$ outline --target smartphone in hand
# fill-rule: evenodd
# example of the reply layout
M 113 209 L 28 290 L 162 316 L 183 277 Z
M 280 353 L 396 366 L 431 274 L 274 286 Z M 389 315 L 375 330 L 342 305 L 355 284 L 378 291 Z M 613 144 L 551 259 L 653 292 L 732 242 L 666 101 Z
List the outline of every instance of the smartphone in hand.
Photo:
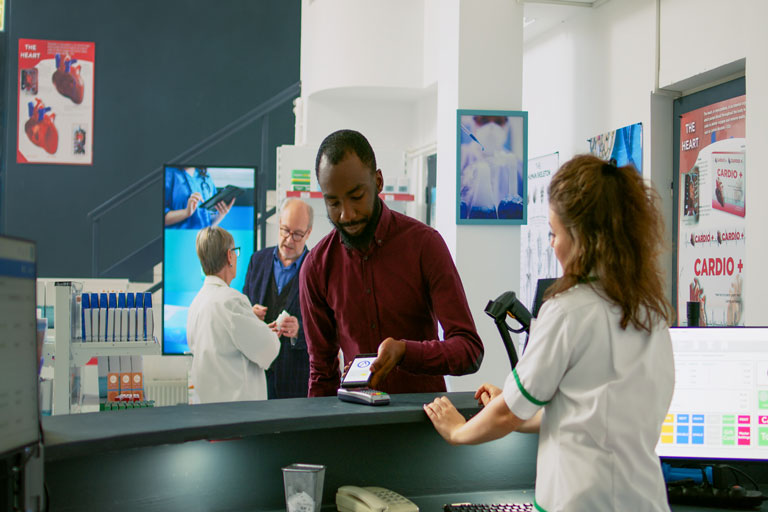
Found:
M 341 387 L 347 388 L 368 387 L 371 376 L 371 368 L 372 364 L 376 358 L 378 354 L 359 354 L 354 358 L 342 380 Z

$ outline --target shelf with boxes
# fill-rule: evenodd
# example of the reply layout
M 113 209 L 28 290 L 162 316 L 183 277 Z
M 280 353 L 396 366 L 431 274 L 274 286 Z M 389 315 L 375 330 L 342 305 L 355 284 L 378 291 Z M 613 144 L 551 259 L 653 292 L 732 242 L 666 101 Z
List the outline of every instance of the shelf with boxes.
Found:
M 73 406 L 76 402 L 79 368 L 85 365 L 93 358 L 97 358 L 99 374 L 99 396 L 109 401 L 115 399 L 121 394 L 132 399 L 144 400 L 142 355 L 160 355 L 161 348 L 155 336 L 150 294 L 117 292 L 96 294 L 80 293 L 81 288 L 75 281 L 55 282 L 56 298 L 55 321 L 55 350 L 53 356 L 53 414 L 67 414 L 73 411 Z
M 304 199 L 322 199 L 322 192 L 316 191 L 287 190 L 285 193 L 285 197 L 292 197 Z M 397 193 L 383 192 L 379 194 L 380 198 L 386 201 L 405 201 L 407 202 L 416 200 L 414 194 L 402 193 Z

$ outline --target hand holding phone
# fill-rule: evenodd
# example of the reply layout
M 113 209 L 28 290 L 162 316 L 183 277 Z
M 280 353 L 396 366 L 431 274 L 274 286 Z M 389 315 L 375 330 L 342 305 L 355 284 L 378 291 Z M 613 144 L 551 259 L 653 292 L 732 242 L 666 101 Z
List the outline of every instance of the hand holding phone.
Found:
M 337 397 L 343 401 L 371 405 L 385 405 L 391 402 L 387 393 L 370 389 L 369 386 L 372 376 L 371 370 L 373 363 L 377 358 L 377 354 L 361 354 L 356 356 L 350 364 L 346 367 L 345 372 L 342 378 L 341 386 L 337 391 Z
M 382 341 L 378 348 L 378 352 L 375 364 L 372 369 L 373 374 L 369 383 L 370 387 L 378 390 L 388 375 L 402 360 L 405 354 L 406 346 L 404 341 L 389 337 Z
M 377 357 L 377 354 L 358 354 L 352 361 L 342 379 L 341 388 L 368 387 L 371 376 L 371 366 L 373 362 Z

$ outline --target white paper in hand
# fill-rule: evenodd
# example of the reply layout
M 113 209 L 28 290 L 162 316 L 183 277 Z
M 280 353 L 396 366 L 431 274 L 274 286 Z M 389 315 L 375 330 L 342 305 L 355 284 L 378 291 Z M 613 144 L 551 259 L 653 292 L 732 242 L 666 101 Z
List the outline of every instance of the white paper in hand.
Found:
M 285 319 L 291 315 L 285 310 L 283 310 L 278 316 L 275 321 L 276 321 L 276 325 L 280 330 L 282 327 L 282 325 Z

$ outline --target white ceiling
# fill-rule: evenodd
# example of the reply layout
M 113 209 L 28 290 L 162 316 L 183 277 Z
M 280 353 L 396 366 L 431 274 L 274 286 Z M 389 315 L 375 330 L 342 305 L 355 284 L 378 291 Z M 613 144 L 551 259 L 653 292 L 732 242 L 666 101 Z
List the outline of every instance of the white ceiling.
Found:
M 572 17 L 585 14 L 595 7 L 606 3 L 606 0 L 517 0 L 524 4 L 524 18 L 529 24 L 525 26 L 523 37 L 525 42 L 530 40 L 547 31 L 548 31 Z M 530 20 L 535 20 L 531 23 L 530 24 Z

